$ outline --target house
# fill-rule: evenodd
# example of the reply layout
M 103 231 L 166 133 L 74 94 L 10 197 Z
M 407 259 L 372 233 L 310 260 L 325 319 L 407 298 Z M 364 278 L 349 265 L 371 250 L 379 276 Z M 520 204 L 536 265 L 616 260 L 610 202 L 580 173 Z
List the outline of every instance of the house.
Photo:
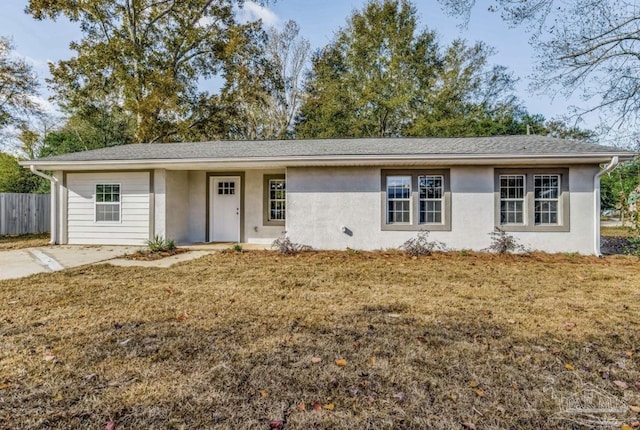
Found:
M 528 248 L 550 252 L 578 252 L 584 254 L 599 254 L 599 176 L 636 154 L 611 147 L 532 135 L 499 137 L 348 139 L 260 141 L 222 141 L 193 143 L 124 145 L 27 161 L 22 165 L 52 181 L 52 242 L 60 244 L 142 244 L 157 234 L 181 244 L 200 242 L 223 242 L 270 243 L 285 231 L 292 241 L 321 249 L 383 249 L 397 247 L 422 230 L 429 230 L 431 239 L 443 242 L 450 248 L 480 250 L 490 245 L 490 233 L 497 226 L 509 232 Z M 53 171 L 51 177 L 41 171 Z

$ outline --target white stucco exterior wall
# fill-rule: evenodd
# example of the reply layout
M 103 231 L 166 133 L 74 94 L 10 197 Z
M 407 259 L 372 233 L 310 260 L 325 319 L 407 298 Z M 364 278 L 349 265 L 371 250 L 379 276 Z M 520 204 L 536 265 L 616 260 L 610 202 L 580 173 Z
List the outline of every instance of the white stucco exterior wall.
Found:
M 264 225 L 264 175 L 286 174 L 283 170 L 249 170 L 245 172 L 245 183 L 243 184 L 245 193 L 245 205 L 244 230 L 245 236 L 244 240 L 249 243 L 254 243 L 271 244 L 285 230 L 285 226 L 276 226 Z
M 381 192 L 381 168 L 288 168 L 287 173 L 287 235 L 295 242 L 310 245 L 317 249 L 341 249 L 350 248 L 368 250 L 395 248 L 416 235 L 417 231 L 382 231 L 381 226 L 382 209 Z M 432 231 L 429 238 L 443 242 L 451 249 L 464 249 L 481 250 L 490 245 L 491 240 L 489 234 L 495 227 L 494 167 L 457 167 L 450 167 L 451 199 L 451 231 Z M 593 222 L 594 218 L 593 197 L 593 177 L 598 170 L 595 166 L 572 166 L 569 171 L 570 187 L 570 232 L 524 232 L 510 233 L 528 248 L 552 252 L 578 252 L 584 254 L 593 254 Z M 352 236 L 342 232 L 342 226 L 351 231 Z
M 178 244 L 185 244 L 190 243 L 189 236 L 189 214 L 190 210 L 189 187 L 189 173 L 186 171 L 166 171 L 166 197 L 166 212 L 165 216 L 166 222 L 166 240 L 173 240 Z

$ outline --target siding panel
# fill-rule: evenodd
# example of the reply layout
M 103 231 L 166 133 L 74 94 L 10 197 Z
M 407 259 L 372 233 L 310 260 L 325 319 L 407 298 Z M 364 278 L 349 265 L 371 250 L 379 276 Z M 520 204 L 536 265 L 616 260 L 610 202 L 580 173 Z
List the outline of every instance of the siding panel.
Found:
M 149 172 L 120 172 L 114 173 L 75 173 L 67 175 L 68 203 L 68 244 L 76 244 L 144 245 L 149 236 Z M 96 184 L 120 184 L 121 200 L 121 221 L 108 223 L 95 222 L 95 209 L 94 196 Z

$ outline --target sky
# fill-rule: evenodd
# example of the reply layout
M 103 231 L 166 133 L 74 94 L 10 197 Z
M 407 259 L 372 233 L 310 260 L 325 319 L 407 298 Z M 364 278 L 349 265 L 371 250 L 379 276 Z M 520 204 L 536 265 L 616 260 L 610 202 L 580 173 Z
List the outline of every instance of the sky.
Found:
M 517 93 L 529 112 L 543 115 L 549 119 L 567 115 L 571 105 L 580 102 L 575 98 L 568 100 L 560 95 L 553 97 L 536 94 L 529 90 L 529 76 L 533 73 L 535 61 L 533 49 L 529 44 L 529 36 L 520 28 L 511 28 L 501 20 L 499 14 L 492 13 L 479 7 L 475 9 L 467 27 L 462 27 L 463 19 L 446 15 L 435 0 L 415 0 L 421 28 L 427 27 L 439 34 L 441 43 L 445 44 L 456 38 L 463 38 L 471 42 L 482 41 L 495 48 L 496 53 L 491 59 L 493 63 L 505 66 L 520 79 L 517 85 Z M 2 8 L 0 12 L 0 36 L 12 38 L 17 55 L 24 57 L 31 64 L 43 83 L 40 99 L 47 104 L 49 110 L 55 111 L 55 104 L 47 101 L 51 94 L 44 83 L 44 79 L 49 76 L 48 62 L 70 58 L 74 54 L 69 48 L 69 42 L 82 38 L 77 23 L 70 23 L 66 19 L 38 21 L 23 12 L 28 0 L 2 0 Z M 329 43 L 338 29 L 344 26 L 352 12 L 363 7 L 365 0 L 277 0 L 264 7 L 250 1 L 246 2 L 244 10 L 240 12 L 245 19 L 262 19 L 265 24 L 279 26 L 291 19 L 297 22 L 301 29 L 301 35 L 311 43 L 312 49 L 318 49 Z M 580 126 L 584 128 L 595 128 L 598 122 L 593 118 L 588 118 Z

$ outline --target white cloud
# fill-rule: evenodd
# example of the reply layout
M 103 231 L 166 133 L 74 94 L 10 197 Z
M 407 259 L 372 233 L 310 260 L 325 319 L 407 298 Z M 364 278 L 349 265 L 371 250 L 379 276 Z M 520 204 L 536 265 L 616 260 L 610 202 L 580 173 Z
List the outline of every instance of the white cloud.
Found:
M 252 1 L 245 1 L 243 8 L 238 10 L 237 17 L 239 21 L 244 22 L 256 21 L 261 19 L 264 25 L 268 27 L 271 26 L 276 26 L 280 25 L 282 21 L 280 17 L 271 10 Z

